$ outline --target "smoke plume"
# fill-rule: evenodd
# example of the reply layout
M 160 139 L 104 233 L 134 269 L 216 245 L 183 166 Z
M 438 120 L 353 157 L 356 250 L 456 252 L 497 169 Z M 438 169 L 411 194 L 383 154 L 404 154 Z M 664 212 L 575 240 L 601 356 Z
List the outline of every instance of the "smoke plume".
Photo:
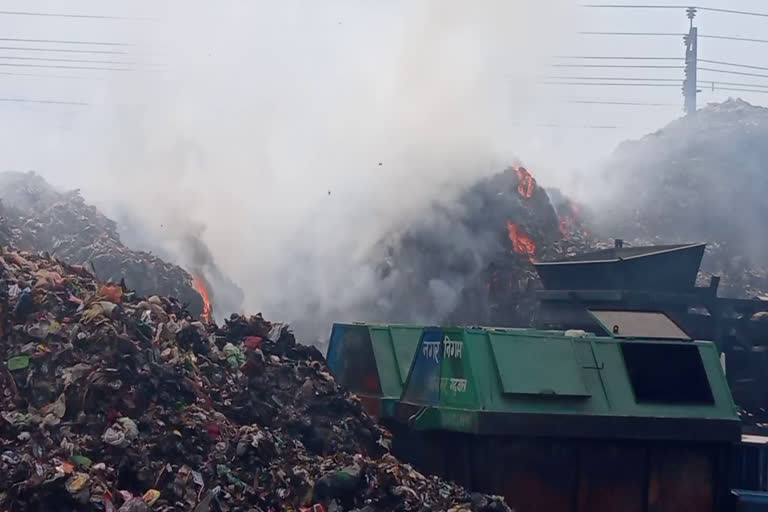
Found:
M 343 0 L 316 2 L 292 0 L 213 3 L 187 0 L 152 4 L 157 21 L 137 25 L 122 37 L 133 37 L 141 53 L 160 65 L 150 71 L 122 74 L 106 82 L 100 106 L 78 121 L 76 143 L 70 149 L 71 159 L 47 163 L 52 169 L 37 169 L 58 185 L 81 188 L 84 197 L 118 219 L 131 217 L 131 243 L 162 249 L 182 265 L 200 264 L 196 257 L 212 261 L 244 290 L 244 309 L 295 323 L 305 320 L 304 339 L 324 337 L 333 320 L 352 320 L 364 313 L 355 308 L 376 298 L 376 270 L 370 266 L 370 251 L 384 237 L 408 228 L 409 220 L 424 216 L 436 199 L 449 204 L 459 187 L 500 170 L 525 151 L 519 141 L 524 127 L 515 125 L 537 94 L 535 84 L 570 10 L 568 0 L 537 2 L 486 1 L 472 5 L 462 0 L 367 2 Z M 458 294 L 449 279 L 430 284 L 443 309 L 450 310 Z

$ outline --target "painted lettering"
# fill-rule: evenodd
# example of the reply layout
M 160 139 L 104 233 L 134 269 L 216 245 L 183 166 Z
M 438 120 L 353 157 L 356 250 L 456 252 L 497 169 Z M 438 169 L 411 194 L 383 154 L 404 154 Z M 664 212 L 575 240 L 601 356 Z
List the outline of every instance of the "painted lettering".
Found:
M 423 348 L 422 352 L 424 356 L 428 359 L 432 359 L 439 364 L 440 347 L 441 343 L 438 341 L 429 342 L 431 341 L 423 341 Z
M 443 341 L 444 349 L 444 355 L 448 358 L 452 358 L 461 359 L 462 357 L 463 341 L 459 340 L 451 340 L 446 335 Z

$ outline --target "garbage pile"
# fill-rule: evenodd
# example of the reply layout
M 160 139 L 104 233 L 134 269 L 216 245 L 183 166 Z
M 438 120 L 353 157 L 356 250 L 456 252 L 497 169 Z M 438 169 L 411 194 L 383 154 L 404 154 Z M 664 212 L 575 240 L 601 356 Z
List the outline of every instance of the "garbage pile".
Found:
M 338 388 L 317 349 L 298 345 L 287 326 L 268 322 L 260 316 L 231 316 L 221 327 L 196 321 L 179 300 L 160 296 L 145 297 L 119 284 L 100 282 L 82 265 L 71 265 L 50 256 L 5 250 L 0 257 L 0 483 L 0 510 L 140 512 L 153 511 L 238 512 L 292 510 L 296 511 L 463 510 L 508 511 L 501 499 L 471 493 L 435 477 L 422 475 L 388 454 L 390 436 L 362 411 L 359 400 Z
M 538 285 L 538 279 L 532 263 L 538 259 L 552 258 L 562 253 L 559 219 L 545 191 L 523 165 L 514 165 L 502 172 L 482 180 L 465 191 L 451 205 L 436 204 L 428 215 L 411 223 L 405 232 L 395 234 L 374 251 L 379 256 L 377 289 L 379 302 L 371 307 L 378 316 L 371 321 L 500 325 L 530 325 L 536 303 L 533 291 Z
M 192 276 L 179 266 L 167 262 L 148 252 L 131 250 L 121 242 L 116 223 L 102 214 L 97 208 L 86 203 L 77 191 L 59 193 L 40 176 L 33 173 L 3 172 L 0 176 L 0 197 L 3 205 L 0 209 L 0 244 L 34 252 L 47 250 L 68 263 L 85 265 L 101 279 L 118 282 L 123 278 L 127 285 L 143 294 L 158 294 L 180 298 L 196 316 L 203 312 L 203 301 L 200 295 L 192 286 Z
M 753 297 L 767 294 L 768 288 L 767 273 L 768 241 L 763 228 L 768 209 L 764 197 L 768 182 L 764 163 L 768 157 L 768 149 L 763 142 L 768 135 L 768 110 L 737 99 L 731 99 L 722 103 L 709 105 L 690 115 L 675 121 L 653 134 L 621 145 L 606 164 L 604 174 L 595 182 L 601 187 L 593 205 L 600 214 L 595 220 L 594 230 L 605 236 L 618 236 L 635 245 L 705 242 L 710 243 L 703 262 L 704 271 L 722 276 L 720 296 Z

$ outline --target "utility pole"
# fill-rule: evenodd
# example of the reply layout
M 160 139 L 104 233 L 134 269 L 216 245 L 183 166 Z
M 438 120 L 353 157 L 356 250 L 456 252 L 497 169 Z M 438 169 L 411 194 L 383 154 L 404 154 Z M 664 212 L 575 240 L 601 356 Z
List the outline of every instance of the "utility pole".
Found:
M 686 49 L 685 58 L 685 79 L 683 83 L 684 109 L 686 115 L 695 113 L 697 109 L 697 94 L 699 92 L 697 81 L 697 43 L 698 29 L 692 24 L 697 12 L 697 8 L 691 7 L 687 9 L 687 16 L 690 22 L 689 33 L 683 37 Z

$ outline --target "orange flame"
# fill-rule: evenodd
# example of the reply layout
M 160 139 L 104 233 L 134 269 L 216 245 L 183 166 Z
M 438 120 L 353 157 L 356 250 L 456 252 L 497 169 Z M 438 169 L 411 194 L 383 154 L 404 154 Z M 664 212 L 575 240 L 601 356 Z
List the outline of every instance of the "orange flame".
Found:
M 203 311 L 199 317 L 206 323 L 211 323 L 211 313 L 212 309 L 209 295 L 206 287 L 204 278 L 199 274 L 193 274 L 192 281 L 192 287 L 201 295 L 203 302 Z
M 586 230 L 582 230 L 580 216 L 580 208 L 578 204 L 571 200 L 567 200 L 567 211 L 563 215 L 559 217 L 559 228 L 565 240 L 570 238 L 572 234 L 583 234 L 584 236 L 588 236 L 588 232 Z
M 525 198 L 531 198 L 535 190 L 536 182 L 530 173 L 523 167 L 519 165 L 513 165 L 518 178 L 518 191 L 521 196 Z
M 536 261 L 534 256 L 536 249 L 536 244 L 527 234 L 514 223 L 507 221 L 507 227 L 509 238 L 512 242 L 514 251 L 521 254 L 527 254 L 531 262 Z

